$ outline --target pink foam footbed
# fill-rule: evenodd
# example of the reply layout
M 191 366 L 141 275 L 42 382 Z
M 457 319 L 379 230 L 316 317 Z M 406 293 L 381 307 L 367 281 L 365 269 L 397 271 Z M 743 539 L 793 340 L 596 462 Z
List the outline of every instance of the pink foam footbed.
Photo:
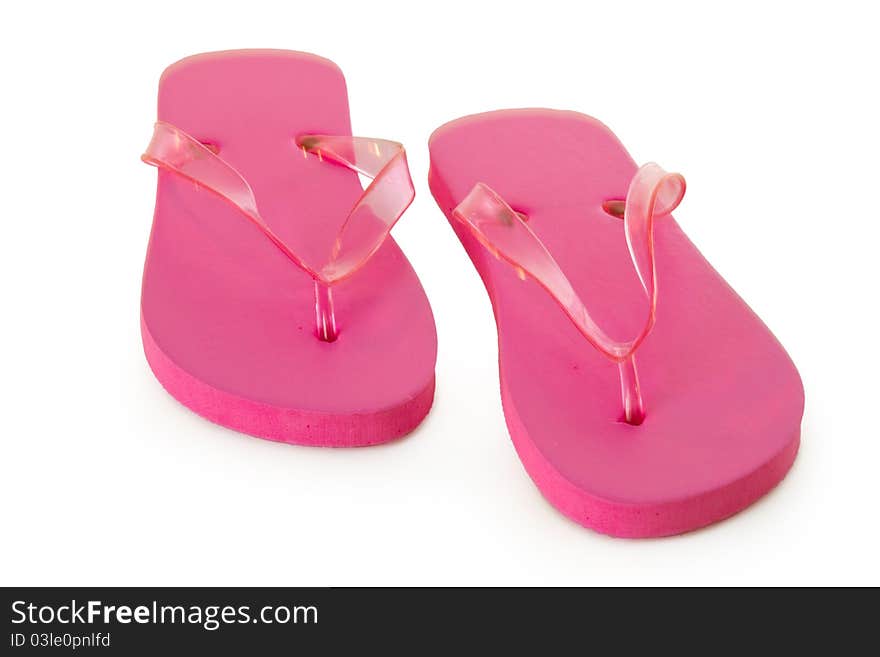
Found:
M 451 212 L 479 181 L 489 186 L 522 215 L 562 268 L 598 323 L 616 337 L 631 337 L 645 321 L 647 303 L 628 253 L 621 220 L 602 210 L 603 200 L 624 199 L 637 167 L 615 136 L 600 122 L 578 113 L 536 109 L 500 111 L 463 118 L 439 128 L 431 137 L 431 189 L 481 275 L 492 302 L 498 329 L 501 393 L 508 430 L 527 471 L 548 500 L 573 521 L 607 534 L 623 537 L 650 537 L 684 533 L 730 516 L 766 494 L 785 476 L 797 454 L 804 400 L 801 380 L 787 353 L 760 320 L 709 265 L 670 215 L 657 219 L 655 230 L 658 296 L 656 326 L 636 353 L 647 415 L 640 427 L 623 422 L 618 367 L 590 345 L 547 292 L 532 280 L 521 280 L 513 268 L 493 256 Z
M 386 442 L 410 432 L 426 415 L 433 400 L 436 335 L 431 309 L 417 276 L 391 237 L 361 269 L 333 287 L 339 337 L 332 343 L 317 338 L 313 278 L 295 265 L 230 203 L 171 172 L 160 169 L 155 213 L 143 278 L 141 318 L 145 352 L 156 377 L 172 395 L 195 412 L 215 422 L 255 436 L 304 445 L 357 446 Z M 220 149 L 220 155 L 250 183 L 264 219 L 292 250 L 307 260 L 320 261 L 329 253 L 339 227 L 364 190 L 355 172 L 305 157 L 293 141 L 300 134 L 351 135 L 345 80 L 335 64 L 313 55 L 282 51 L 234 51 L 193 56 L 168 67 L 159 84 L 158 118 Z

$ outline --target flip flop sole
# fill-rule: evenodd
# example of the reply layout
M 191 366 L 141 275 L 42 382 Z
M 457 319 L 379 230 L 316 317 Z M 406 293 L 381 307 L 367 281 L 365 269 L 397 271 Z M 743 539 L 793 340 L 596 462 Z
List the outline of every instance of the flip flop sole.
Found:
M 580 524 L 614 536 L 647 537 L 684 533 L 730 516 L 773 488 L 790 468 L 798 450 L 804 401 L 803 388 L 797 370 L 776 338 L 694 247 L 671 215 L 660 218 L 654 227 L 659 298 L 656 326 L 638 350 L 641 385 L 648 411 L 640 427 L 623 422 L 617 367 L 590 345 L 544 288 L 494 257 L 452 213 L 477 183 L 483 183 L 503 197 L 547 247 L 597 321 L 612 335 L 630 337 L 644 324 L 646 300 L 628 253 L 621 220 L 602 209 L 605 201 L 624 198 L 637 167 L 615 136 L 597 120 L 574 112 L 532 109 L 501 111 L 466 117 L 442 126 L 431 136 L 431 190 L 484 281 L 496 316 L 502 401 L 510 435 L 528 473 L 551 503 Z
M 226 200 L 169 171 L 159 170 L 154 218 L 144 270 L 141 309 L 144 349 L 157 378 L 173 396 L 204 417 L 247 434 L 304 445 L 370 445 L 393 440 L 412 430 L 427 413 L 433 399 L 436 333 L 430 306 L 415 271 L 393 239 L 389 237 L 360 270 L 332 287 L 339 338 L 327 343 L 316 336 L 314 281 Z M 250 184 L 262 215 L 275 234 L 308 262 L 322 262 L 330 252 L 340 226 L 364 190 L 355 172 L 305 155 L 294 141 L 299 134 L 350 135 L 347 93 L 341 71 L 328 60 L 304 53 L 259 50 L 221 52 L 194 56 L 170 66 L 160 80 L 158 118 L 216 149 Z

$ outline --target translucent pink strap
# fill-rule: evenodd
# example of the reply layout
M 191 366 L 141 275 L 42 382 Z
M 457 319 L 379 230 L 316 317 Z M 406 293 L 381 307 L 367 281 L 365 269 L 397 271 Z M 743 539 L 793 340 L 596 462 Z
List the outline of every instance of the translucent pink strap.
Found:
M 524 220 L 496 193 L 485 184 L 478 183 L 453 212 L 453 216 L 467 225 L 479 241 L 497 257 L 511 264 L 521 277 L 531 276 L 554 298 L 586 339 L 610 359 L 620 364 L 625 413 L 628 421 L 640 422 L 644 414 L 633 355 L 654 325 L 657 299 L 653 228 L 655 218 L 670 213 L 680 203 L 685 191 L 685 182 L 681 174 L 669 174 L 656 164 L 650 163 L 640 168 L 630 183 L 624 210 L 624 231 L 632 260 L 648 300 L 646 319 L 642 328 L 634 338 L 623 342 L 615 340 L 599 327 L 561 269 L 545 246 Z
M 394 225 L 411 203 L 415 195 L 404 148 L 399 142 L 369 138 L 322 135 L 303 135 L 297 138 L 297 143 L 306 158 L 310 152 L 320 159 L 342 165 L 373 180 L 357 201 L 337 235 L 329 261 L 320 271 L 321 279 L 331 283 L 342 279 L 359 269 L 380 247 Z
M 156 122 L 152 140 L 142 158 L 144 162 L 175 173 L 215 193 L 235 207 L 251 221 L 283 252 L 296 264 L 310 274 L 316 281 L 316 310 L 319 336 L 331 342 L 337 336 L 330 286 L 360 269 L 379 248 L 388 236 L 391 229 L 413 200 L 414 190 L 402 144 L 389 141 L 348 136 L 302 135 L 295 140 L 306 158 L 311 152 L 321 160 L 342 165 L 373 180 L 358 200 L 341 226 L 325 263 L 315 270 L 298 256 L 274 233 L 260 214 L 253 191 L 242 175 L 211 148 L 173 125 L 163 122 Z
M 157 122 L 154 127 L 153 137 L 141 159 L 146 163 L 177 174 L 218 195 L 236 208 L 252 222 L 286 255 L 299 266 L 311 272 L 310 268 L 272 231 L 260 215 L 252 189 L 242 175 L 233 167 L 215 153 L 214 149 L 169 123 Z
M 174 172 L 219 195 L 238 209 L 255 224 L 287 255 L 316 279 L 331 284 L 355 272 L 378 250 L 394 225 L 414 198 L 414 188 L 409 173 L 405 152 L 401 144 L 391 141 L 347 136 L 305 135 L 296 139 L 304 154 L 313 153 L 321 159 L 340 164 L 374 180 L 358 200 L 341 227 L 326 263 L 315 271 L 295 254 L 273 232 L 260 214 L 253 191 L 242 175 L 208 146 L 173 125 L 157 121 L 152 139 L 142 158 L 144 162 Z

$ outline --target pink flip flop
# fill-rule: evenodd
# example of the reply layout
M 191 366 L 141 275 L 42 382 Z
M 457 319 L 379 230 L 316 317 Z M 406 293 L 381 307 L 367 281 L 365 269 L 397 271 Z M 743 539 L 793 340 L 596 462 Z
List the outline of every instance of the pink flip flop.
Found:
M 309 54 L 270 50 L 209 53 L 187 58 L 167 68 L 160 81 L 156 130 L 143 160 L 159 168 L 156 208 L 143 277 L 141 323 L 146 358 L 159 381 L 180 402 L 211 421 L 259 437 L 304 445 L 361 446 L 386 442 L 412 431 L 426 415 L 433 401 L 436 334 L 431 310 L 418 278 L 388 232 L 415 196 L 404 151 L 396 142 L 351 137 L 345 78 L 332 62 Z M 357 174 L 373 179 L 365 192 Z
M 500 111 L 463 118 L 440 127 L 431 137 L 430 187 L 482 277 L 492 302 L 498 328 L 501 394 L 509 432 L 526 469 L 546 498 L 572 520 L 601 532 L 620 537 L 647 537 L 677 534 L 715 522 L 736 513 L 772 489 L 790 469 L 798 450 L 804 399 L 800 378 L 788 355 L 767 328 L 704 259 L 670 215 L 685 193 L 684 179 L 653 164 L 638 168 L 613 134 L 598 121 L 578 113 L 537 109 Z

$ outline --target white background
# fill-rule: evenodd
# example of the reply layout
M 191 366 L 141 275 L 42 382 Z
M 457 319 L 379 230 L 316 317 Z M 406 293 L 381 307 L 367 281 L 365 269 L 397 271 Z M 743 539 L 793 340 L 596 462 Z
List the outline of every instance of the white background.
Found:
M 13 3 L 0 16 L 2 232 L 0 236 L 0 445 L 0 583 L 126 585 L 557 584 L 879 584 L 877 367 L 878 137 L 878 19 L 871 3 L 695 3 L 418 2 L 154 2 L 146 3 Z M 695 243 L 776 333 L 801 371 L 807 394 L 801 453 L 788 478 L 772 494 L 731 520 L 679 538 L 636 541 L 614 540 L 572 524 L 545 502 L 520 465 L 505 430 L 499 399 L 494 326 L 490 305 L 476 274 L 427 189 L 427 137 L 436 126 L 464 114 L 522 105 L 577 109 L 605 121 L 639 161 L 655 160 L 686 175 L 690 192 L 676 216 Z M 436 403 L 426 422 L 407 439 L 382 447 L 353 450 L 302 448 L 253 439 L 205 422 L 171 399 L 154 379 L 142 355 L 138 321 L 140 274 L 152 216 L 156 173 L 137 159 L 151 136 L 158 78 L 163 68 L 189 53 L 245 46 L 309 50 L 337 61 L 347 76 L 355 133 L 393 138 L 406 144 L 418 197 L 394 232 L 424 283 L 436 316 L 439 339 Z

